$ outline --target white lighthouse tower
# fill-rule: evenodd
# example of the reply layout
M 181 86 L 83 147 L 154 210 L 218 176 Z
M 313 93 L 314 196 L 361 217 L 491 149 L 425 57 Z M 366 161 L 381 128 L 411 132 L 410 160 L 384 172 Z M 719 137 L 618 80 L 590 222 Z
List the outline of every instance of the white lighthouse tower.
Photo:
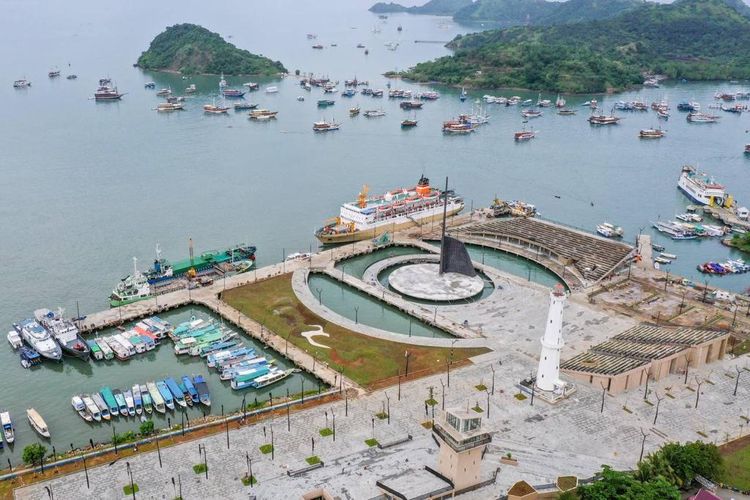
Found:
M 540 339 L 542 347 L 536 379 L 536 385 L 541 391 L 558 392 L 564 391 L 566 383 L 559 379 L 560 354 L 564 344 L 562 337 L 563 311 L 566 299 L 566 293 L 559 283 L 550 294 L 550 304 L 544 336 Z

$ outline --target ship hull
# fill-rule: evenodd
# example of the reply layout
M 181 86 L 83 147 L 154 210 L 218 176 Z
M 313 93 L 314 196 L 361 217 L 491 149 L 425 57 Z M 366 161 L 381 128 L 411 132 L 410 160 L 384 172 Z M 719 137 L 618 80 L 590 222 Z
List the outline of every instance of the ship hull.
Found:
M 153 294 L 145 297 L 137 297 L 125 299 L 110 299 L 110 307 L 118 307 L 129 304 L 149 299 L 153 297 Z
M 330 245 L 355 242 L 375 238 L 383 233 L 401 230 L 422 225 L 436 221 L 441 221 L 443 216 L 442 211 L 433 215 L 417 219 L 417 222 L 410 220 L 394 223 L 384 223 L 369 229 L 347 233 L 331 234 L 327 234 L 315 233 L 318 240 L 325 245 Z M 460 212 L 465 206 L 461 205 L 447 211 L 447 216 L 453 216 Z
M 62 354 L 68 356 L 80 359 L 84 361 L 88 361 L 91 353 L 89 348 L 84 349 L 86 350 L 79 350 L 69 347 L 62 342 L 58 342 L 62 350 Z M 83 340 L 79 338 L 80 342 L 83 342 Z

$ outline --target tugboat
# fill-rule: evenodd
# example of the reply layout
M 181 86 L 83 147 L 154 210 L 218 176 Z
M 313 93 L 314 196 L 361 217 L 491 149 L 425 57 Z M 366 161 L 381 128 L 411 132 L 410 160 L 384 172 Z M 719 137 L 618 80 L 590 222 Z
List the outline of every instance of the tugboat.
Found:
M 393 231 L 434 220 L 438 220 L 442 217 L 444 208 L 444 198 L 447 198 L 446 214 L 450 216 L 460 212 L 464 207 L 464 201 L 452 191 L 446 193 L 429 185 L 429 179 L 422 176 L 416 186 L 408 188 L 400 188 L 389 191 L 380 196 L 368 197 L 368 189 L 365 185 L 358 195 L 356 201 L 343 203 L 340 208 L 340 213 L 335 219 L 316 231 L 315 236 L 324 244 L 332 244 L 357 241 L 374 238 L 386 232 Z

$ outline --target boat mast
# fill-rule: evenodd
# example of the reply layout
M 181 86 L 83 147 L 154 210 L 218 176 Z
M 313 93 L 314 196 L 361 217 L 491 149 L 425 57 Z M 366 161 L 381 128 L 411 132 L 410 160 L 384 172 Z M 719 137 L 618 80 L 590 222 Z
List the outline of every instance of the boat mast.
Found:
M 446 175 L 445 188 L 443 193 L 444 197 L 444 206 L 442 226 L 441 243 L 441 249 L 439 265 L 439 275 L 443 275 L 443 267 L 445 255 L 445 240 L 446 226 L 447 210 L 448 182 L 448 178 Z

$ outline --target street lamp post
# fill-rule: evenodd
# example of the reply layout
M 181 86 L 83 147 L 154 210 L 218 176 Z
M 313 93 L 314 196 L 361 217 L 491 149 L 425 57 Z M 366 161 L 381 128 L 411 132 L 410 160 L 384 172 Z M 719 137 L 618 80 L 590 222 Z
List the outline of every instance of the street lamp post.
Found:
M 493 365 L 490 365 L 490 366 L 492 373 L 492 378 L 491 391 L 492 395 L 494 395 L 495 389 L 495 370 Z
M 440 379 L 441 387 L 441 400 L 442 410 L 445 410 L 445 385 L 442 380 L 443 379 Z
M 332 421 L 333 440 L 335 443 L 336 437 L 336 431 L 335 418 L 335 414 L 333 408 L 331 409 Z
M 390 399 L 387 393 L 388 392 L 384 392 L 387 402 L 387 408 L 386 412 L 387 416 L 387 422 L 390 426 Z
M 135 493 L 135 489 L 133 477 L 129 462 L 126 462 L 126 467 L 130 480 L 132 498 L 135 500 L 136 496 Z

